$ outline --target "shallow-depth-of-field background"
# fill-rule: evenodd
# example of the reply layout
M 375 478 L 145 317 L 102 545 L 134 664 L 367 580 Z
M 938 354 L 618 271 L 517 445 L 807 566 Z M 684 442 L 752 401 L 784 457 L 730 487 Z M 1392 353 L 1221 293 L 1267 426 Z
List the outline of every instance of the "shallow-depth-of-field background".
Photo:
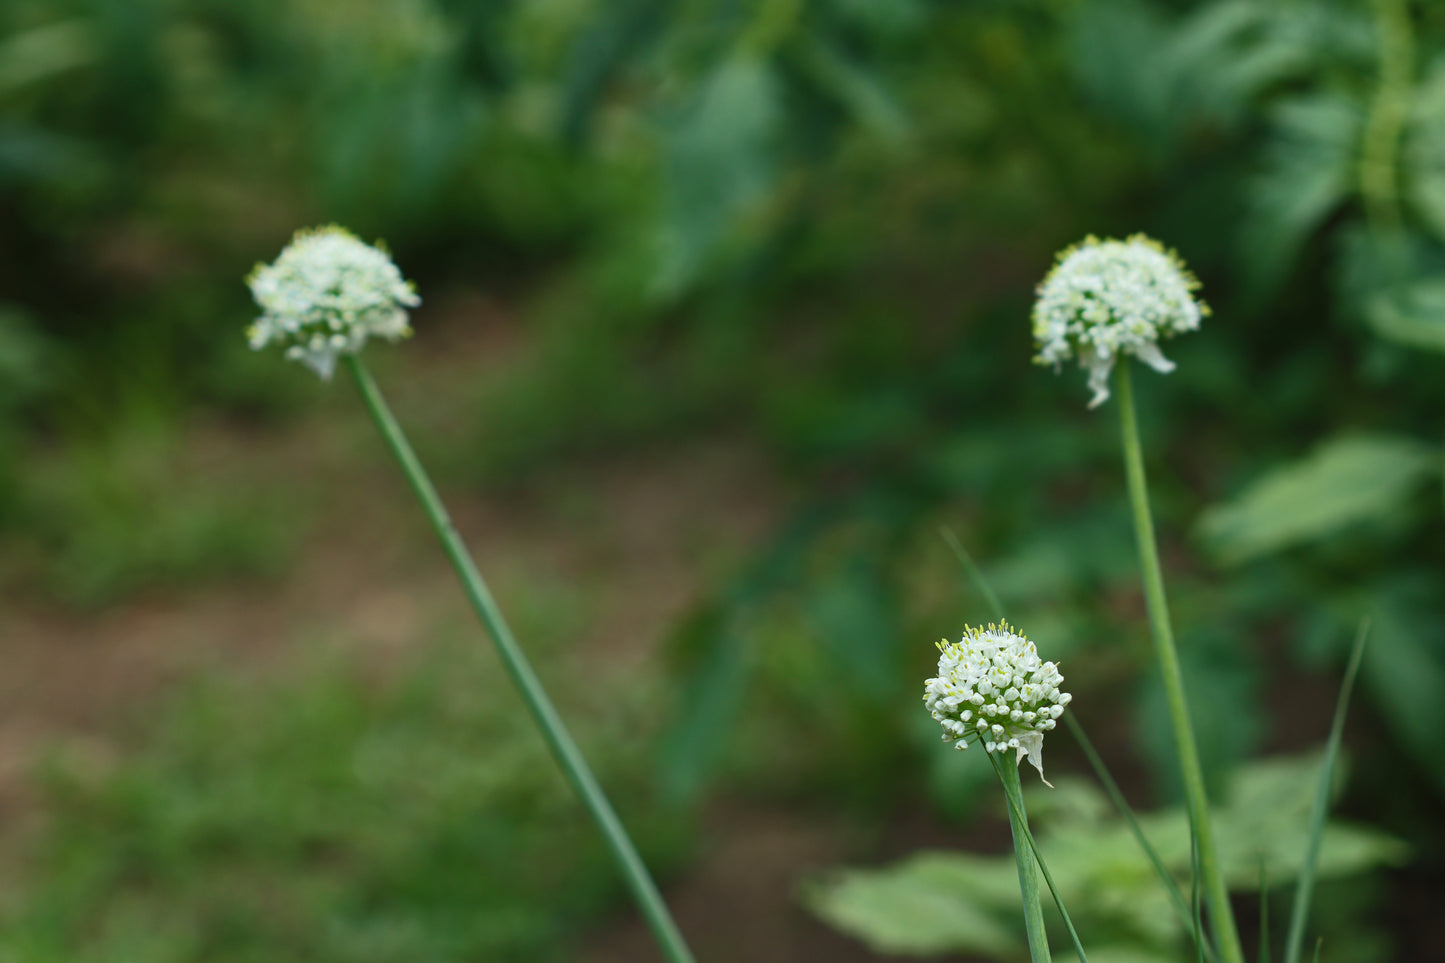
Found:
M 946 753 L 918 700 L 939 639 L 991 616 L 939 532 L 948 527 L 969 547 L 1020 627 L 1066 672 L 1076 711 L 1141 811 L 1177 803 L 1164 703 L 1152 666 L 1111 406 L 1087 412 L 1083 373 L 1032 366 L 1028 308 L 1055 251 L 1088 233 L 1159 236 L 1198 272 L 1215 315 L 1166 349 L 1178 371 L 1138 376 L 1155 509 L 1204 761 L 1219 797 L 1244 762 L 1306 752 L 1323 743 L 1353 626 L 1368 613 L 1374 628 L 1348 726 L 1340 815 L 1376 842 L 1358 869 L 1324 880 L 1318 898 L 1324 960 L 1445 958 L 1436 906 L 1445 888 L 1445 510 L 1445 7 L 1423 0 L 723 0 L 290 0 L 8 0 L 0 9 L 0 962 L 13 963 L 623 961 L 655 953 L 589 825 L 545 753 L 350 386 L 247 348 L 241 331 L 255 314 L 242 278 L 302 226 L 334 222 L 386 243 L 423 296 L 412 341 L 367 356 L 703 960 L 885 959 L 921 932 L 900 902 L 901 937 L 836 900 L 840 869 L 888 865 L 921 849 L 1006 853 L 1002 803 L 981 753 Z M 1050 778 L 1088 773 L 1064 734 L 1050 741 Z M 1259 895 L 1240 894 L 1247 945 L 1258 939 Z

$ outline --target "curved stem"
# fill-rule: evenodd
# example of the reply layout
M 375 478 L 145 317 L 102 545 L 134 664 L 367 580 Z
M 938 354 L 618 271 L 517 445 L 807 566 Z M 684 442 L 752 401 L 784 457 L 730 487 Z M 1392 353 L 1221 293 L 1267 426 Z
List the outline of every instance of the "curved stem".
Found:
M 1018 767 L 1005 753 L 1000 753 L 995 766 L 1000 776 L 1009 804 L 1009 816 L 1014 842 L 1028 943 L 1033 963 L 1052 963 L 1044 923 L 1038 883 L 1038 866 L 1028 838 L 1027 816 L 1024 807 Z
M 1161 670 L 1181 769 L 1190 819 L 1198 840 L 1200 872 L 1210 911 L 1211 928 L 1223 963 L 1243 963 L 1244 957 L 1214 841 L 1205 786 L 1167 606 L 1163 577 L 1156 546 L 1133 398 L 1130 365 L 1123 359 L 1117 366 L 1117 392 L 1126 476 L 1156 657 Z
M 459 577 L 469 602 L 492 638 L 507 671 L 522 696 L 558 765 L 596 822 L 631 891 L 666 958 L 673 963 L 693 963 L 693 957 L 635 847 L 511 631 L 435 489 L 363 362 L 353 354 L 343 358 L 378 429 L 398 462 Z

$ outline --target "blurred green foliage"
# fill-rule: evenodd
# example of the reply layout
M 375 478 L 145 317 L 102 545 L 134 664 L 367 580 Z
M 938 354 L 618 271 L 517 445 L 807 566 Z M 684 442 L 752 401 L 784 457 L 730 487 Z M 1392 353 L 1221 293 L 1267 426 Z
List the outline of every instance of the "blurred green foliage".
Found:
M 816 913 L 883 953 L 929 956 L 964 951 L 1003 961 L 1028 958 L 1016 931 L 1018 875 L 1013 855 L 987 856 L 958 852 L 923 852 L 884 870 L 849 870 L 812 883 L 806 898 Z M 1033 792 L 1031 820 L 1043 826 L 1036 838 L 1072 917 L 1078 921 L 1092 961 L 1166 961 L 1184 959 L 1189 933 L 1124 822 L 1114 814 L 1105 795 L 1091 785 L 1071 778 L 1060 782 L 1055 793 Z M 1259 760 L 1241 768 L 1217 813 L 1222 866 L 1233 890 L 1257 890 L 1263 870 L 1270 885 L 1286 885 L 1296 877 L 1305 849 L 1309 811 L 1320 760 L 1312 756 Z M 1336 880 L 1406 860 L 1407 844 L 1369 827 L 1333 822 L 1322 836 L 1318 870 L 1321 880 Z M 1139 823 L 1164 863 L 1187 893 L 1191 850 L 1187 816 L 1181 807 L 1142 816 Z M 1363 961 L 1384 958 L 1380 944 L 1363 933 L 1356 913 L 1369 907 L 1356 904 L 1349 913 L 1325 917 L 1324 938 L 1340 957 Z
M 623 897 L 603 844 L 576 812 L 573 797 L 485 652 L 468 638 L 437 645 L 393 668 L 385 680 L 332 657 L 285 679 L 239 678 L 201 682 L 145 722 L 144 750 L 109 760 L 78 749 L 53 757 L 42 775 L 50 823 L 32 855 L 32 886 L 6 895 L 0 959 L 17 963 L 129 961 L 270 961 L 567 960 L 586 925 Z M 625 810 L 650 861 L 664 868 L 680 853 L 683 823 L 649 803 L 643 743 L 625 737 L 656 717 L 645 692 L 602 706 L 569 698 L 593 763 Z
M 495 292 L 530 347 L 526 360 L 479 386 L 427 455 L 455 485 L 521 484 L 558 459 L 711 431 L 746 435 L 768 451 L 798 494 L 772 539 L 679 627 L 673 648 L 680 694 L 658 767 L 666 788 L 687 799 L 723 771 L 746 784 L 797 787 L 876 813 L 910 788 L 953 813 L 969 809 L 971 777 L 943 762 L 915 702 L 934 639 L 990 614 L 964 587 L 936 529 L 953 524 L 1030 637 L 1065 663 L 1079 714 L 1090 722 L 1090 691 L 1128 709 L 1137 732 L 1164 732 L 1162 703 L 1151 673 L 1110 411 L 1085 413 L 1082 375 L 1032 369 L 1026 330 L 1030 293 L 1054 251 L 1085 233 L 1150 232 L 1176 248 L 1201 277 L 1215 316 L 1171 351 L 1179 371 L 1139 384 L 1154 500 L 1203 751 L 1214 786 L 1310 702 L 1297 674 L 1338 665 L 1360 612 L 1376 616 L 1360 704 L 1389 733 L 1362 768 L 1406 773 L 1415 809 L 1363 793 L 1402 832 L 1440 838 L 1419 816 L 1445 794 L 1445 560 L 1439 536 L 1445 329 L 1445 8 L 1419 0 L 982 0 L 978 2 L 547 0 L 538 3 L 15 0 L 0 13 L 0 525 L 64 597 L 92 603 L 178 576 L 277 570 L 289 551 L 287 537 L 237 523 L 285 509 L 195 491 L 166 500 L 165 437 L 197 408 L 243 422 L 281 420 L 317 397 L 298 374 L 246 354 L 238 333 L 251 311 L 239 278 L 300 225 L 335 220 L 388 241 L 425 294 L 457 284 Z M 1165 797 L 1174 771 L 1167 743 L 1146 738 L 1137 748 Z M 161 499 L 166 515 L 151 531 L 145 509 Z

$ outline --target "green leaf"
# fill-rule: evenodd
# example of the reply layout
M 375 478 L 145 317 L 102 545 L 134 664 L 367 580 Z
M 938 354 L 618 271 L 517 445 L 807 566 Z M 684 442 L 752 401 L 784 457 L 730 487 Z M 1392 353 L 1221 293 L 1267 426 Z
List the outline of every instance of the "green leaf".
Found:
M 1209 548 L 1225 563 L 1236 563 L 1334 534 L 1347 525 L 1381 519 L 1397 511 L 1425 480 L 1439 471 L 1439 451 L 1407 437 L 1359 435 L 1333 438 L 1301 461 L 1275 469 L 1253 483 L 1231 502 L 1207 509 L 1198 527 Z
M 622 0 L 602 6 L 578 34 L 573 43 L 560 93 L 559 132 L 565 142 L 574 146 L 582 144 L 587 137 L 608 83 L 633 58 L 643 55 L 663 26 L 666 4 L 660 0 Z
M 1260 859 L 1265 860 L 1272 883 L 1288 882 L 1298 875 L 1310 839 L 1309 815 L 1313 804 L 1322 753 L 1310 753 L 1299 756 L 1260 760 L 1241 770 L 1234 781 L 1227 805 L 1216 813 L 1216 831 L 1223 870 L 1232 890 L 1249 891 L 1258 885 Z M 1406 844 L 1385 832 L 1334 820 L 1326 826 L 1320 840 L 1315 873 L 1319 879 L 1352 875 L 1381 865 L 1400 865 L 1410 853 Z M 1343 785 L 1343 760 L 1337 767 Z
M 1445 240 L 1445 63 L 1440 63 L 1416 90 L 1404 156 L 1405 196 L 1415 212 L 1438 238 Z
M 1003 860 L 941 853 L 920 855 L 885 871 L 846 871 L 804 890 L 806 904 L 829 924 L 861 940 L 878 953 L 940 954 L 950 952 L 970 952 L 993 956 L 1012 956 L 1021 951 L 1012 925 L 1006 925 L 998 914 L 999 903 L 1017 902 L 1016 882 L 1011 876 L 1012 862 Z
M 902 684 L 898 632 L 900 621 L 896 601 L 889 592 L 886 577 L 860 556 L 824 579 L 807 595 L 806 606 L 828 664 L 840 674 L 842 690 L 850 698 L 856 697 L 880 706 L 895 705 Z
M 1428 280 L 1404 286 L 1376 295 L 1366 305 L 1366 317 L 1374 331 L 1380 336 L 1411 347 L 1445 352 L 1445 280 Z
M 772 64 L 757 57 L 741 55 L 730 58 L 705 82 L 691 105 L 665 130 L 663 212 L 658 238 L 658 263 L 653 281 L 655 293 L 664 298 L 676 297 L 692 283 L 724 235 L 771 190 L 775 175 L 774 150 L 782 129 L 781 91 Z
M 859 126 L 881 140 L 894 145 L 902 143 L 909 134 L 910 122 L 889 92 L 872 72 L 836 46 L 814 35 L 805 35 L 798 39 L 794 51 L 795 59 L 812 81 L 852 116 Z
M 700 613 L 685 630 L 696 661 L 684 678 L 678 714 L 661 749 L 660 780 L 666 795 L 673 800 L 687 800 L 697 793 L 713 768 L 740 709 L 751 672 L 751 656 L 745 641 L 734 631 L 728 618 L 716 609 Z
M 1257 298 L 1268 295 L 1281 283 L 1310 236 L 1353 190 L 1356 153 L 1361 114 L 1357 103 L 1336 95 L 1310 95 L 1282 102 L 1271 111 L 1275 136 L 1265 154 L 1264 166 L 1250 188 L 1249 208 L 1240 228 L 1241 269 L 1247 285 Z
M 1445 792 L 1445 701 L 1438 696 L 1445 688 L 1445 628 L 1438 617 L 1439 581 L 1433 577 L 1402 577 L 1387 585 L 1377 598 L 1373 638 L 1362 665 L 1362 683 L 1372 693 L 1372 703 L 1402 747 L 1414 758 L 1419 769 L 1441 792 Z
M 42 83 L 71 70 L 90 64 L 96 59 L 98 46 L 94 25 L 86 18 L 76 18 L 22 30 L 0 40 L 0 97 L 7 97 L 37 83 Z
M 932 954 L 954 951 L 990 954 L 1017 951 L 1018 893 L 1013 855 L 985 856 L 952 852 L 923 852 L 886 869 L 842 871 L 804 889 L 806 905 L 833 925 L 863 940 L 878 952 Z M 1057 791 L 1027 793 L 1040 848 L 1062 895 L 1082 923 L 1112 934 L 1109 950 L 1090 951 L 1092 961 L 1175 958 L 1167 952 L 1186 936 L 1186 925 L 1172 909 L 1166 892 L 1124 821 L 1104 814 L 1109 805 L 1097 788 L 1080 779 L 1060 776 Z M 1304 857 L 1310 831 L 1308 818 L 1317 785 L 1319 753 L 1256 761 L 1238 770 L 1215 816 L 1222 866 L 1232 888 L 1246 892 L 1258 886 L 1260 859 L 1265 859 L 1273 886 L 1295 879 Z M 1410 849 L 1400 840 L 1371 828 L 1330 822 L 1321 837 L 1316 873 L 1319 878 L 1339 877 L 1405 861 Z M 1141 816 L 1140 826 L 1172 873 L 1186 879 L 1192 858 L 1188 820 L 1180 807 Z

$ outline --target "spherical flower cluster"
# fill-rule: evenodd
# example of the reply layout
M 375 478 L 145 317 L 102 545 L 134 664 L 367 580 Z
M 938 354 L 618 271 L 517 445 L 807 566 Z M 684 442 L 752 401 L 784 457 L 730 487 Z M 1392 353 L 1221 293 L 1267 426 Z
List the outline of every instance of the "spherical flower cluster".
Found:
M 299 231 L 273 264 L 257 266 L 246 280 L 263 313 L 247 331 L 250 347 L 258 350 L 271 344 L 284 345 L 286 358 L 307 364 L 324 379 L 331 378 L 339 354 L 357 354 L 371 336 L 396 341 L 411 334 L 406 309 L 421 303 L 412 284 L 405 280 L 383 247 L 367 245 L 342 227 L 332 226 Z
M 1033 334 L 1038 350 L 1034 362 L 1057 367 L 1077 354 L 1081 365 L 1089 371 L 1090 409 L 1109 398 L 1108 380 L 1117 356 L 1129 353 L 1162 374 L 1176 367 L 1159 351 L 1158 340 L 1198 328 L 1210 309 L 1193 295 L 1200 285 L 1175 254 L 1141 233 L 1122 241 L 1088 236 L 1082 243 L 1062 251 L 1055 266 L 1039 286 L 1032 317 Z
M 1033 643 L 1005 623 L 979 628 L 968 627 L 959 643 L 939 642 L 938 676 L 925 681 L 924 705 L 944 729 L 943 739 L 964 750 L 973 741 L 982 741 L 987 752 L 1017 750 L 1016 765 L 1026 756 L 1043 777 L 1042 742 L 1044 733 L 1053 729 L 1073 696 L 1058 689 L 1064 679 L 1053 662 L 1041 662 Z

